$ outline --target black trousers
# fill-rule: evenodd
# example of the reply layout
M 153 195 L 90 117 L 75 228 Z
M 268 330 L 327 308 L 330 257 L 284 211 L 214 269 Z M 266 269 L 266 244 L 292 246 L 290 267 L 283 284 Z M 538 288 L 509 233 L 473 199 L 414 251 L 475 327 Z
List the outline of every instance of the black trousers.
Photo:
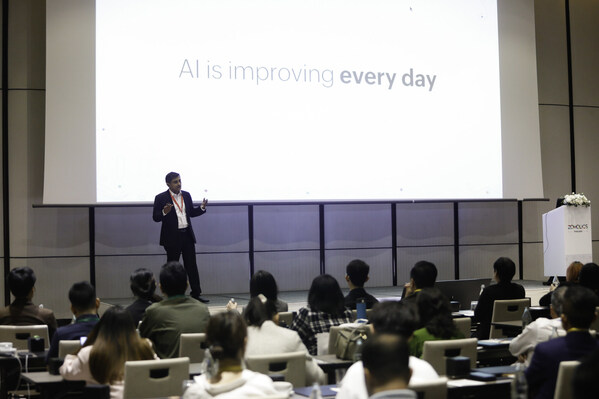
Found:
M 191 297 L 199 297 L 201 294 L 200 280 L 196 261 L 195 244 L 191 235 L 188 229 L 184 231 L 178 231 L 178 237 L 177 244 L 173 246 L 164 247 L 167 254 L 167 261 L 179 261 L 181 254 L 183 255 L 183 264 L 187 273 L 191 290 Z

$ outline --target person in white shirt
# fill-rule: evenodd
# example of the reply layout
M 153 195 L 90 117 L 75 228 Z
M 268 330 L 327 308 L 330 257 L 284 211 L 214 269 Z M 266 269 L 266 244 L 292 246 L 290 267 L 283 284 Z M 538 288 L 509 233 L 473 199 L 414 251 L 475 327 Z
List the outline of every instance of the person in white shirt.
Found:
M 562 312 L 562 308 L 564 297 L 567 287 L 559 287 L 552 292 L 550 311 L 552 319 L 542 318 L 537 319 L 525 327 L 522 333 L 516 337 L 510 342 L 509 349 L 512 355 L 518 357 L 518 362 L 522 362 L 529 366 L 535 346 L 539 343 L 544 342 L 557 337 L 565 336 L 566 332 L 563 328 L 560 316 Z
M 309 386 L 316 382 L 322 384 L 326 384 L 326 376 L 323 371 L 309 354 L 307 349 L 300 338 L 297 332 L 289 329 L 278 326 L 278 315 L 276 309 L 276 303 L 261 294 L 256 297 L 252 298 L 244 310 L 243 316 L 248 326 L 248 341 L 245 354 L 246 356 L 288 353 L 301 351 L 306 353 L 306 379 L 305 386 Z
M 382 334 L 395 334 L 407 340 L 411 337 L 413 332 L 418 327 L 418 320 L 417 311 L 414 305 L 408 302 L 387 301 L 376 304 L 373 308 L 369 318 L 371 322 L 371 327 L 375 335 Z M 362 361 L 357 361 L 349 368 L 340 384 L 336 399 L 364 399 L 368 398 L 368 394 L 364 377 L 364 367 Z M 409 360 L 409 365 L 412 375 L 410 382 L 415 383 L 436 380 L 439 376 L 432 366 L 428 362 L 410 355 Z

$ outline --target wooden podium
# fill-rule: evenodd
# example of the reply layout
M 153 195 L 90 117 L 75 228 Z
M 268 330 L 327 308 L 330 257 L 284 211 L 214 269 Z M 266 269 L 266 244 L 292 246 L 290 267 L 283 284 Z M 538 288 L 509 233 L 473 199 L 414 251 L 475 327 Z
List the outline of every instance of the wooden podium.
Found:
M 564 205 L 547 213 L 543 214 L 543 239 L 544 261 L 544 276 L 565 276 L 568 265 L 574 261 L 579 261 L 584 264 L 592 261 L 591 207 L 577 206 L 566 206 Z

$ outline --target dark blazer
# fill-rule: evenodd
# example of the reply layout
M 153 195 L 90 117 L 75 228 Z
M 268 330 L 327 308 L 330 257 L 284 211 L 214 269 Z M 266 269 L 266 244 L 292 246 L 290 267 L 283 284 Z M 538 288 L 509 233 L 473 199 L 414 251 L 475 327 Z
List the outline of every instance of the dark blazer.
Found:
M 595 349 L 599 347 L 599 341 L 591 336 L 587 331 L 571 331 L 564 337 L 555 338 L 539 344 L 535 347 L 534 353 L 530 365 L 525 372 L 529 387 L 530 398 L 544 398 L 553 399 L 559 367 L 560 361 L 578 360 Z
M 176 211 L 174 208 L 177 204 L 174 204 L 169 192 L 169 190 L 156 195 L 153 208 L 153 220 L 156 222 L 162 222 L 160 237 L 160 245 L 167 247 L 176 245 L 178 237 L 177 238 L 178 224 Z M 191 196 L 188 192 L 181 190 L 181 192 L 185 205 L 186 216 L 188 224 L 188 228 L 195 244 L 196 240 L 193 230 L 190 218 L 202 215 L 206 212 L 200 208 L 202 206 L 194 207 Z M 167 202 L 173 204 L 173 208 L 169 213 L 163 216 L 162 211 Z
M 472 321 L 480 323 L 477 329 L 476 336 L 479 339 L 489 339 L 490 327 L 492 317 L 494 302 L 496 300 L 521 299 L 525 298 L 525 289 L 520 284 L 509 282 L 499 282 L 499 283 L 486 287 L 481 294 L 478 300 L 478 303 L 475 309 Z

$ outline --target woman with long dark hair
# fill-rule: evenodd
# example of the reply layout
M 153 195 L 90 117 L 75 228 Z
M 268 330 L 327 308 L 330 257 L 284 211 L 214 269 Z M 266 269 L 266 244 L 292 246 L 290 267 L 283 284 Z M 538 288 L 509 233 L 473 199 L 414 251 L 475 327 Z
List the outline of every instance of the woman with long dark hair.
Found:
M 352 319 L 351 311 L 345 308 L 344 303 L 344 296 L 336 279 L 330 275 L 326 274 L 317 276 L 313 281 L 308 296 L 308 308 L 301 308 L 292 322 L 291 329 L 297 331 L 300 337 L 308 349 L 311 355 L 317 355 L 317 343 L 316 334 L 330 331 L 330 326 L 334 326 L 346 323 L 350 323 Z
M 124 365 L 126 361 L 135 360 L 148 360 L 157 358 L 148 340 L 140 338 L 130 314 L 123 308 L 116 306 L 110 308 L 106 311 L 90 333 L 83 347 L 74 355 L 67 355 L 63 364 L 60 368 L 61 375 L 68 380 L 83 380 L 93 384 L 110 384 L 111 399 L 122 399 L 123 393 Z
M 125 309 L 132 315 L 135 325 L 139 324 L 145 312 L 145 309 L 155 302 L 162 300 L 162 298 L 154 293 L 157 287 L 154 275 L 149 269 L 143 268 L 138 268 L 130 275 L 130 288 L 136 299 L 133 303 Z
M 409 342 L 411 356 L 421 357 L 424 343 L 425 341 L 434 340 L 444 340 L 464 338 L 463 334 L 457 329 L 453 321 L 449 300 L 436 288 L 426 288 L 420 291 L 417 300 L 417 306 L 421 325 L 425 326 L 415 331 Z

